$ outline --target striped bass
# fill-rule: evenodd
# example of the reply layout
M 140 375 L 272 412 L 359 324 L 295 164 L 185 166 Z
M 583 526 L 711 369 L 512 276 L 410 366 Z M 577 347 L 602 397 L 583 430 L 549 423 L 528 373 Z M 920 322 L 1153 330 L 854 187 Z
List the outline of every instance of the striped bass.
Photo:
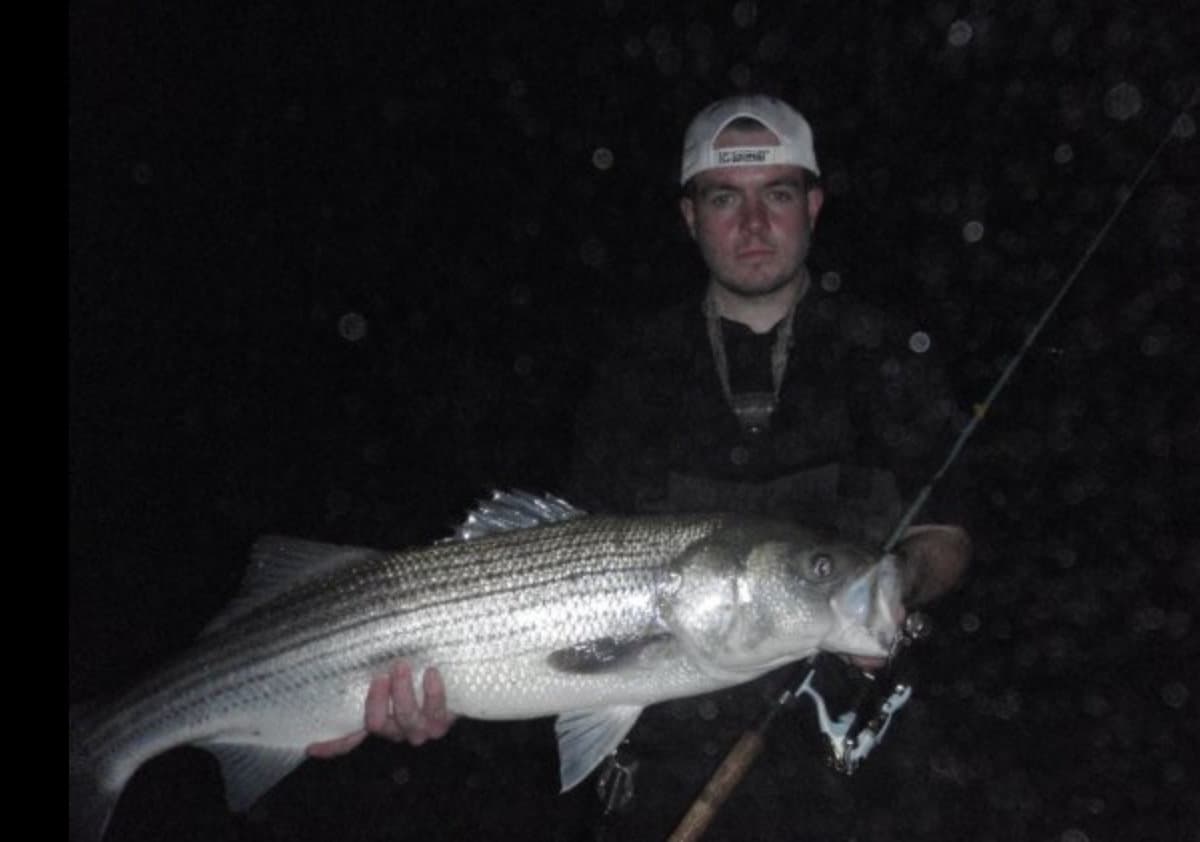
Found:
M 270 536 L 257 542 L 242 596 L 183 655 L 108 703 L 70 716 L 70 809 L 73 836 L 82 842 L 100 840 L 122 789 L 141 763 L 185 743 L 207 749 L 218 757 L 231 809 L 243 810 L 304 760 L 306 746 L 359 730 L 369 681 L 397 659 L 410 660 L 418 685 L 423 669 L 435 665 L 442 674 L 449 710 L 458 716 L 503 720 L 556 716 L 562 790 L 575 786 L 618 746 L 648 704 L 730 687 L 821 651 L 876 658 L 887 655 L 903 618 L 902 599 L 917 580 L 902 553 L 877 560 L 869 549 L 792 524 L 730 514 L 613 517 L 585 515 L 561 499 L 501 492 L 472 512 L 452 540 L 398 554 Z

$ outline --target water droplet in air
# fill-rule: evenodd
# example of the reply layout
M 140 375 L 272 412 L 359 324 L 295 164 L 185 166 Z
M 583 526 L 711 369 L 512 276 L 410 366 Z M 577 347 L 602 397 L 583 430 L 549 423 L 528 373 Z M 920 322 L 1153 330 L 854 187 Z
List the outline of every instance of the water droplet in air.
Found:
M 981 622 L 979 617 L 972 613 L 966 613 L 961 617 L 960 622 L 962 629 L 968 633 L 973 633 L 979 630 L 981 626 Z
M 1054 160 L 1060 164 L 1065 164 L 1070 162 L 1074 158 L 1073 148 L 1067 143 L 1062 143 L 1054 150 Z
M 1181 709 L 1187 701 L 1189 694 L 1187 687 L 1181 682 L 1171 682 L 1161 688 L 1161 696 L 1165 704 L 1174 709 Z
M 592 156 L 592 163 L 594 167 L 602 171 L 610 169 L 613 165 L 614 157 L 612 151 L 605 147 L 599 147 L 594 152 Z
M 840 287 L 842 282 L 839 273 L 832 271 L 828 271 L 822 274 L 820 281 L 822 289 L 828 292 L 836 292 Z
M 916 331 L 909 338 L 909 346 L 912 351 L 916 353 L 925 353 L 931 346 L 931 338 L 925 331 Z
M 338 331 L 342 338 L 351 342 L 358 342 L 367 335 L 367 321 L 362 314 L 355 312 L 348 312 L 341 317 L 338 322 Z
M 1195 135 L 1196 129 L 1195 121 L 1190 114 L 1182 114 L 1175 121 L 1172 129 L 1174 136 L 1183 139 L 1189 139 Z
M 972 220 L 965 224 L 962 232 L 964 240 L 969 243 L 977 243 L 983 238 L 984 232 L 984 227 L 982 223 L 978 221 Z
M 732 14 L 735 24 L 741 28 L 747 28 L 753 25 L 756 21 L 758 9 L 757 4 L 751 0 L 741 0 L 741 2 L 736 3 L 733 9 Z
M 1140 91 L 1132 84 L 1125 82 L 1116 85 L 1108 91 L 1105 97 L 1104 106 L 1105 113 L 1111 118 L 1122 121 L 1131 119 L 1141 111 L 1143 102 Z
M 749 86 L 751 82 L 752 76 L 750 69 L 744 64 L 737 64 L 729 72 L 729 78 L 737 88 L 745 88 Z
M 580 247 L 580 256 L 583 263 L 592 268 L 598 269 L 604 264 L 607 258 L 607 252 L 603 243 L 595 237 L 591 237 L 584 241 Z
M 950 45 L 956 47 L 961 47 L 969 43 L 973 36 L 973 29 L 969 22 L 960 19 L 955 21 L 950 25 L 947 38 Z

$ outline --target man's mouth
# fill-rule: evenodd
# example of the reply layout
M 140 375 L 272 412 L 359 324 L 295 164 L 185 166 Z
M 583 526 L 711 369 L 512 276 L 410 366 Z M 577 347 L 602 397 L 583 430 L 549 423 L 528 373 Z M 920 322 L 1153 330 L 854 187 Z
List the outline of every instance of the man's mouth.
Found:
M 736 257 L 740 260 L 756 260 L 770 257 L 774 254 L 773 250 L 766 248 L 754 248 L 740 251 L 736 253 Z

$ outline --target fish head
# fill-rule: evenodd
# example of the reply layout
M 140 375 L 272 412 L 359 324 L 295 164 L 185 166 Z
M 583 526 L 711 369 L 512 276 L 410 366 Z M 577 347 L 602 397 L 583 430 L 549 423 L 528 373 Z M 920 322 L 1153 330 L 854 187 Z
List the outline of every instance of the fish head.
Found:
M 895 561 L 887 559 L 877 563 L 871 552 L 854 544 L 789 524 L 737 519 L 691 547 L 673 566 L 674 586 L 668 602 L 662 608 L 663 619 L 696 663 L 712 674 L 731 680 L 746 678 L 825 650 L 868 656 L 886 656 L 903 620 L 902 583 Z

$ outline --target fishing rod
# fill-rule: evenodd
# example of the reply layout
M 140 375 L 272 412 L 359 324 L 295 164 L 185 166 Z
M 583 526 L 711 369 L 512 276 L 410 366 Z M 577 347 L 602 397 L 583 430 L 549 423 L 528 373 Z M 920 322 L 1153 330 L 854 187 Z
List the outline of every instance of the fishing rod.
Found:
M 816 706 L 820 730 L 827 736 L 833 767 L 850 775 L 883 738 L 895 713 L 910 699 L 913 690 L 908 684 L 889 680 L 894 674 L 897 655 L 912 643 L 929 635 L 930 621 L 918 611 L 908 616 L 891 650 L 883 675 L 874 677 L 849 714 L 832 720 L 821 696 L 812 684 L 816 666 L 811 658 L 802 668 L 804 679 L 782 692 L 753 726 L 745 731 L 723 760 L 671 835 L 667 842 L 693 842 L 700 839 L 724 803 L 763 750 L 767 733 L 779 713 L 803 695 L 811 696 Z M 1026 337 L 1019 351 L 1007 364 L 983 401 L 974 407 L 971 418 L 955 440 L 941 466 L 924 485 L 883 546 L 883 556 L 890 554 L 926 503 L 935 486 L 956 461 L 963 448 L 1106 236 L 1173 136 L 1185 137 L 1185 119 L 1200 99 L 1200 87 L 1178 114 L 1153 152 Z

